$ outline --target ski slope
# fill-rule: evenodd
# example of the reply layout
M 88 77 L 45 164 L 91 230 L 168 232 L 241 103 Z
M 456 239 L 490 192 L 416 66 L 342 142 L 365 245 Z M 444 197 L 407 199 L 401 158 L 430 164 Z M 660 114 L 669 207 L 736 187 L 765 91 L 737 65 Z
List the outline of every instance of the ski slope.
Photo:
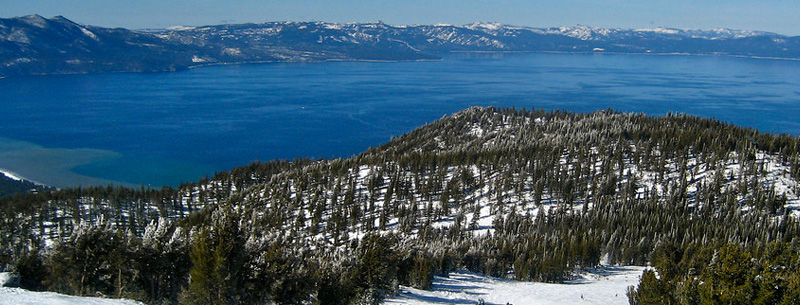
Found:
M 486 305 L 503 305 L 507 304 L 520 305 L 534 304 L 541 305 L 554 304 L 558 305 L 581 304 L 629 304 L 625 292 L 628 286 L 637 285 L 644 267 L 604 267 L 580 273 L 573 279 L 563 284 L 554 284 L 518 281 L 488 277 L 465 271 L 450 274 L 449 277 L 435 277 L 432 290 L 428 291 L 402 286 L 399 295 L 388 298 L 384 303 L 390 305 L 479 304 L 479 300 L 483 299 Z M 41 304 L 64 305 L 142 305 L 142 303 L 128 300 L 70 296 L 51 292 L 33 292 L 18 288 L 0 287 L 0 305 L 28 305 Z
M 625 293 L 628 286 L 636 286 L 644 268 L 640 267 L 603 267 L 581 273 L 573 279 L 563 284 L 555 284 L 528 282 L 522 282 L 488 277 L 464 271 L 452 274 L 448 277 L 435 277 L 432 290 L 428 291 L 405 287 L 401 287 L 401 292 L 397 295 L 386 300 L 385 304 L 400 305 L 461 304 L 478 304 L 482 298 L 486 305 L 503 305 L 507 304 L 520 305 L 544 305 L 553 304 L 557 305 L 580 304 L 629 304 Z
M 143 303 L 129 300 L 99 298 L 91 297 L 83 297 L 71 296 L 50 292 L 34 292 L 18 288 L 0 287 L 0 305 L 38 305 L 42 304 L 55 305 L 143 305 Z

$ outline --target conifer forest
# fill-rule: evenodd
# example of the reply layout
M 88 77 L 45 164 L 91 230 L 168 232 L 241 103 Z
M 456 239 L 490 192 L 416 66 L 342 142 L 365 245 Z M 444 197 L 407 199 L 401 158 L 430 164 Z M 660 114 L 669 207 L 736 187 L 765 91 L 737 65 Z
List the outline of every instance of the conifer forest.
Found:
M 445 117 L 350 158 L 256 162 L 173 188 L 85 187 L 0 197 L 0 265 L 15 273 L 24 289 L 135 299 L 150 304 L 379 304 L 402 285 L 429 290 L 434 276 L 462 269 L 499 278 L 557 283 L 568 279 L 578 270 L 603 264 L 647 266 L 638 285 L 628 288 L 629 304 L 800 304 L 800 185 L 800 143 L 796 136 L 767 134 L 714 120 L 679 114 L 652 116 L 607 110 L 590 113 L 473 107 Z

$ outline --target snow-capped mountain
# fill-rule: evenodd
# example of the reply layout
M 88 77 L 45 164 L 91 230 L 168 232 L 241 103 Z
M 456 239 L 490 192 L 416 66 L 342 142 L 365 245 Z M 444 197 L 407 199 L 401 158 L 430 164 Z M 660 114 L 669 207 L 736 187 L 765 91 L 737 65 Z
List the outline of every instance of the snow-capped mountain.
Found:
M 726 29 L 702 30 L 686 30 L 667 28 L 639 29 L 610 29 L 585 26 L 546 28 L 524 27 L 482 22 L 460 26 L 447 24 L 394 26 L 379 22 L 342 24 L 319 22 L 276 22 L 189 27 L 178 26 L 160 30 L 137 31 L 80 25 L 60 16 L 49 19 L 36 15 L 0 20 L 0 77 L 16 75 L 109 72 L 172 71 L 199 65 L 222 63 L 279 62 L 298 62 L 340 60 L 413 60 L 436 59 L 449 52 L 458 51 L 596 52 L 709 54 L 784 58 L 800 58 L 800 37 L 790 37 L 764 32 L 739 31 Z

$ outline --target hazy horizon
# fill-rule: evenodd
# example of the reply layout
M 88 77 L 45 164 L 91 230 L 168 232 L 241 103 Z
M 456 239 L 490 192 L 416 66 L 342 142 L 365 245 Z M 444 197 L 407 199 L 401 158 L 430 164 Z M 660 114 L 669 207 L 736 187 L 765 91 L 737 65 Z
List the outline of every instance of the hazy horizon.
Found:
M 333 2 L 325 2 L 306 0 L 286 2 L 195 0 L 157 1 L 153 0 L 108 2 L 99 0 L 80 0 L 67 2 L 54 0 L 33 0 L 5 3 L 0 17 L 8 18 L 36 14 L 48 17 L 60 15 L 81 24 L 134 29 L 163 28 L 174 26 L 196 26 L 241 23 L 260 23 L 274 21 L 318 21 L 340 23 L 381 21 L 393 25 L 434 24 L 440 23 L 460 25 L 476 22 L 497 22 L 511 25 L 535 27 L 551 27 L 570 26 L 579 24 L 604 28 L 649 28 L 664 27 L 684 29 L 708 29 L 725 28 L 739 30 L 763 31 L 792 36 L 800 35 L 800 5 L 782 0 L 754 1 L 750 0 L 728 1 L 664 1 L 648 0 L 632 3 L 619 0 L 592 1 L 588 0 L 568 0 L 557 2 L 505 0 L 491 2 L 475 0 L 459 1 L 452 0 L 429 2 L 416 0 L 403 2 L 350 0 Z

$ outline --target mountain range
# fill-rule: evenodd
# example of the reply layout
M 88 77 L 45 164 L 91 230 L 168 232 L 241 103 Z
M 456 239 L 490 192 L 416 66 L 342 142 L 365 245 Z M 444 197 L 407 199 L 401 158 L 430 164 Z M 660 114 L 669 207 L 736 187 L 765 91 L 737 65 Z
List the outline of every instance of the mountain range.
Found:
M 154 30 L 134 30 L 81 25 L 59 15 L 50 19 L 37 15 L 0 19 L 0 77 L 27 75 L 119 72 L 159 72 L 180 70 L 202 65 L 274 62 L 307 62 L 373 60 L 379 61 L 436 60 L 451 52 L 551 52 L 659 54 L 693 54 L 800 59 L 800 37 L 790 37 L 773 33 L 723 29 L 707 30 L 687 30 L 667 28 L 641 29 L 610 29 L 582 26 L 543 28 L 513 26 L 496 23 L 475 23 L 461 26 L 444 24 L 428 25 L 392 26 L 381 22 L 340 24 L 320 22 L 276 22 L 188 27 L 176 27 Z

